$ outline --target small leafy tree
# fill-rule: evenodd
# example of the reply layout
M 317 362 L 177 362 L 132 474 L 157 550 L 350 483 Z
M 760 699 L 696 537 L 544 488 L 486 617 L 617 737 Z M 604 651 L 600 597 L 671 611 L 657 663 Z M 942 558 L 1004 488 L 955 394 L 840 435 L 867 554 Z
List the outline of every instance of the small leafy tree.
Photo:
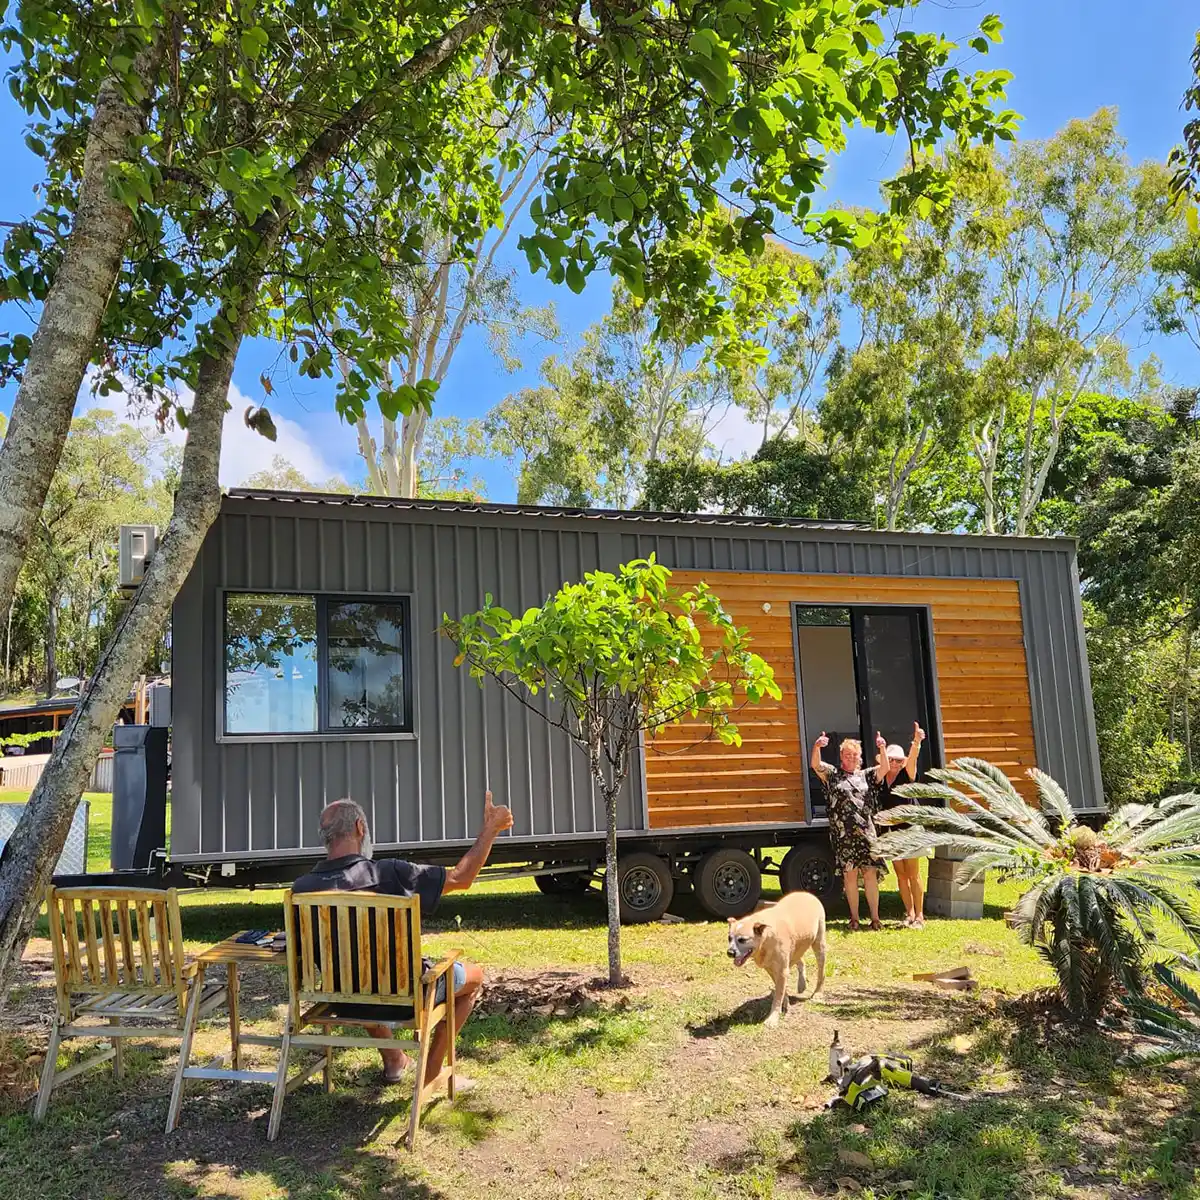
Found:
M 1200 945 L 1200 915 L 1185 892 L 1200 875 L 1200 794 L 1188 793 L 1149 804 L 1126 804 L 1114 814 L 1099 833 L 1078 823 L 1067 795 L 1054 779 L 1035 769 L 1029 771 L 1040 797 L 1040 811 L 1028 805 L 998 766 L 969 757 L 930 772 L 937 782 L 904 785 L 896 791 L 906 799 L 943 801 L 945 808 L 905 805 L 890 814 L 912 827 L 880 838 L 878 852 L 885 858 L 908 858 L 941 845 L 968 853 L 957 874 L 960 883 L 969 882 L 990 869 L 1031 884 L 1014 909 L 1015 927 L 1022 942 L 1035 948 L 1055 968 L 1064 1005 L 1079 1019 L 1095 1019 L 1118 991 L 1139 996 L 1145 988 L 1147 955 L 1156 938 L 1156 925 L 1176 929 L 1194 945 Z
M 781 696 L 772 668 L 749 649 L 749 640 L 705 583 L 685 593 L 669 587 L 670 571 L 652 558 L 623 564 L 616 575 L 602 571 L 589 572 L 582 583 L 566 584 L 544 604 L 515 617 L 485 596 L 485 608 L 455 621 L 445 615 L 441 631 L 457 646 L 456 666 L 466 663 L 475 679 L 493 679 L 556 728 L 564 730 L 588 757 L 591 773 L 604 802 L 607 826 L 606 878 L 610 983 L 621 983 L 617 849 L 617 802 L 642 735 L 701 713 L 721 743 L 740 746 L 741 738 L 731 717 L 742 704 Z M 544 712 L 530 701 L 543 691 L 556 706 Z

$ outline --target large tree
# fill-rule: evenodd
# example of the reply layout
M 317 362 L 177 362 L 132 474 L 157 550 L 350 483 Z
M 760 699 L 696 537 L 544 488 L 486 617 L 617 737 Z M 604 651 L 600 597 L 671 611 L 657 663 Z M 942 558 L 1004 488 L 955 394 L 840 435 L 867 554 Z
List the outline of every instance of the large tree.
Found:
M 1115 110 L 1102 109 L 1089 119 L 1072 121 L 1049 141 L 1017 144 L 1006 160 L 983 173 L 962 223 L 963 233 L 985 245 L 991 261 L 987 307 L 989 338 L 980 368 L 981 414 L 974 429 L 973 447 L 986 531 L 1027 533 L 1058 454 L 1065 425 L 1078 402 L 1088 393 L 1129 383 L 1131 375 L 1125 336 L 1146 311 L 1158 287 L 1149 265 L 1179 228 L 1179 217 L 1170 200 L 1167 173 L 1161 163 L 1131 164 L 1117 129 Z M 1020 422 L 1017 484 L 1008 506 L 1002 505 L 996 486 L 1013 416 Z
M 930 147 L 951 132 L 964 139 L 1010 133 L 1013 117 L 992 111 L 1008 77 L 1000 71 L 964 76 L 951 62 L 957 47 L 943 38 L 904 30 L 889 44 L 878 20 L 899 4 L 812 0 L 783 11 L 730 1 L 704 9 L 665 3 L 648 10 L 581 9 L 552 0 L 496 0 L 451 8 L 426 2 L 401 13 L 368 0 L 345 0 L 336 7 L 276 3 L 207 17 L 205 45 L 223 47 L 222 72 L 180 81 L 154 130 L 138 143 L 147 162 L 121 179 L 130 202 L 144 211 L 151 244 L 137 267 L 159 335 L 186 330 L 184 350 L 147 370 L 147 383 L 169 376 L 192 389 L 191 405 L 177 406 L 188 430 L 174 514 L 142 587 L 109 647 L 0 861 L 0 983 L 13 967 L 99 746 L 127 690 L 130 672 L 152 642 L 219 509 L 218 471 L 223 421 L 237 351 L 245 336 L 269 332 L 290 342 L 307 375 L 332 374 L 339 351 L 353 364 L 339 388 L 338 411 L 355 421 L 371 399 L 391 418 L 427 402 L 434 385 L 394 384 L 387 367 L 412 342 L 392 285 L 396 264 L 379 246 L 405 248 L 417 262 L 426 214 L 416 201 L 447 170 L 456 173 L 474 199 L 440 215 L 459 247 L 473 246 L 500 205 L 500 191 L 458 83 L 482 56 L 495 53 L 496 71 L 485 73 L 493 98 L 522 99 L 554 126 L 554 139 L 523 245 L 532 268 L 579 289 L 589 272 L 608 267 L 639 297 L 675 300 L 680 309 L 710 294 L 711 256 L 702 246 L 676 253 L 673 237 L 732 193 L 739 201 L 730 236 L 751 253 L 759 250 L 778 214 L 799 222 L 807 236 L 838 241 L 863 236 L 867 224 L 846 214 L 809 211 L 825 170 L 824 151 L 839 151 L 856 123 Z M 51 39 L 24 43 L 27 61 L 68 60 L 87 35 L 68 11 Z M 896 191 L 898 213 L 937 184 L 930 172 L 917 170 Z M 78 134 L 91 114 L 69 110 L 62 120 Z M 141 366 L 145 351 L 132 349 L 127 364 Z M 986 35 L 998 36 L 999 21 L 984 20 Z

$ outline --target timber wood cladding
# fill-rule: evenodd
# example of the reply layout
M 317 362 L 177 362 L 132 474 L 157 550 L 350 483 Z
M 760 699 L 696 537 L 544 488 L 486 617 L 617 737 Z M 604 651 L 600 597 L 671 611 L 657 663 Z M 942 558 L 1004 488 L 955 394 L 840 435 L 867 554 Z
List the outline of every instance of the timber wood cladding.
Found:
M 768 822 L 795 822 L 804 820 L 803 788 L 808 748 L 800 743 L 792 605 L 919 605 L 931 608 L 940 726 L 947 762 L 963 755 L 984 758 L 1004 769 L 1027 800 L 1035 801 L 1035 789 L 1023 772 L 1036 764 L 1032 708 L 1018 584 L 1015 580 L 920 578 L 674 570 L 671 585 L 686 589 L 706 580 L 738 625 L 748 629 L 754 650 L 773 666 L 783 697 L 744 707 L 735 719 L 743 739 L 740 749 L 706 737 L 703 723 L 683 723 L 665 728 L 645 746 L 650 828 L 676 828 Z

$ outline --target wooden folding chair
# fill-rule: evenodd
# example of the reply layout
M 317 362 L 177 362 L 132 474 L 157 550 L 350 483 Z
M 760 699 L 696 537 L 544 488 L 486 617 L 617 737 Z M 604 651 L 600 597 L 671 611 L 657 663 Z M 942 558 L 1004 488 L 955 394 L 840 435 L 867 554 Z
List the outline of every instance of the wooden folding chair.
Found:
M 445 1084 L 453 1102 L 456 1057 L 452 966 L 458 956 L 454 953 L 426 972 L 422 970 L 419 900 L 413 898 L 340 891 L 294 894 L 289 890 L 285 897 L 289 1002 L 267 1138 L 277 1138 L 285 1096 L 292 1089 L 287 1078 L 290 1053 L 295 1048 L 321 1050 L 323 1056 L 300 1077 L 306 1077 L 323 1065 L 326 1090 L 332 1091 L 332 1052 L 339 1048 L 410 1049 L 417 1051 L 416 1074 L 407 1141 L 410 1151 L 414 1146 L 423 1106 Z M 423 1086 L 431 1039 L 442 1020 L 450 1023 L 446 1064 L 431 1083 Z M 329 1031 L 332 1026 L 362 1026 L 363 1022 L 411 1032 L 405 1039 L 336 1035 Z M 437 982 L 446 977 L 446 1001 L 436 1002 Z M 365 1005 L 375 1011 L 368 1015 L 349 1007 Z M 322 1033 L 304 1032 L 311 1027 L 322 1028 Z
M 67 1080 L 112 1059 L 116 1078 L 122 1074 L 122 1040 L 129 1037 L 182 1039 L 188 975 L 185 965 L 177 891 L 110 887 L 57 889 L 51 886 L 46 895 L 58 1001 L 34 1113 L 36 1121 L 45 1117 L 52 1091 Z M 111 1043 L 108 1048 L 59 1071 L 56 1060 L 61 1041 L 70 1038 L 102 1039 Z M 215 983 L 205 988 L 199 1004 L 206 1014 L 226 999 L 225 983 Z

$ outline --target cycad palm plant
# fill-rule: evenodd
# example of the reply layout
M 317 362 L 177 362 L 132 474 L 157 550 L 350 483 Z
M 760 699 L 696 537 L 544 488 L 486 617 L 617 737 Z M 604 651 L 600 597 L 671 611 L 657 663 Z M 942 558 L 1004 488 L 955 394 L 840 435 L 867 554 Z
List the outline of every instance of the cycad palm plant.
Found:
M 1095 1018 L 1118 990 L 1140 996 L 1145 985 L 1147 952 L 1160 926 L 1176 928 L 1194 945 L 1200 944 L 1200 916 L 1188 895 L 1200 872 L 1200 795 L 1189 793 L 1150 804 L 1122 806 L 1099 833 L 1079 824 L 1066 793 L 1056 781 L 1039 770 L 1029 770 L 1040 798 L 1040 811 L 1027 804 L 1004 773 L 987 761 L 967 758 L 929 772 L 937 782 L 908 784 L 896 790 L 907 800 L 942 802 L 946 806 L 908 805 L 890 810 L 889 816 L 909 826 L 881 838 L 878 852 L 886 858 L 908 858 L 940 846 L 966 854 L 957 876 L 959 883 L 972 881 L 988 870 L 1031 884 L 1014 910 L 1014 925 L 1022 941 L 1040 951 L 1056 972 L 1064 1005 L 1081 1020 Z

